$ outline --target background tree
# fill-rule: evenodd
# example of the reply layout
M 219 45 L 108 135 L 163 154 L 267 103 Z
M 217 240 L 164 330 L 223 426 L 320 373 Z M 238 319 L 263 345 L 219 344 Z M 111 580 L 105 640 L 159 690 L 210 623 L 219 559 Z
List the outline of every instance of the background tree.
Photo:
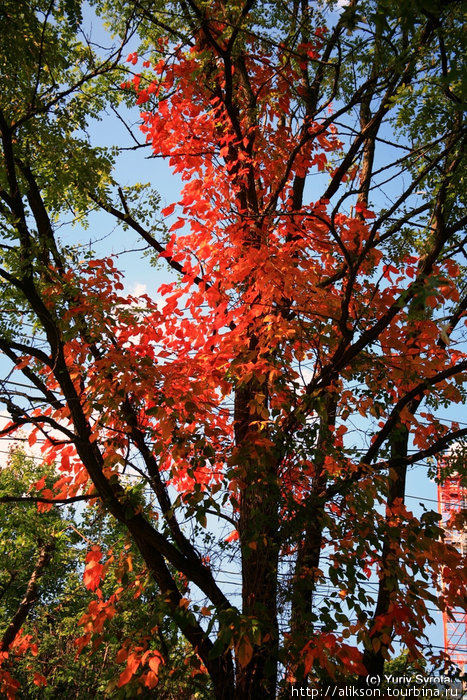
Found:
M 53 595 L 59 588 L 66 566 L 66 556 L 64 532 L 66 527 L 58 512 L 39 514 L 35 505 L 27 501 L 26 489 L 44 476 L 43 471 L 38 469 L 31 460 L 27 460 L 21 452 L 12 455 L 8 465 L 0 471 L 0 494 L 8 494 L 0 496 L 0 537 L 1 555 L 0 584 L 0 650 L 3 669 L 0 667 L 0 681 L 3 694 L 12 698 L 19 683 L 6 669 L 8 656 L 22 656 L 30 650 L 37 654 L 37 648 L 31 635 L 24 630 L 25 622 L 38 602 L 39 592 L 46 597 Z M 43 675 L 36 671 L 31 677 L 40 687 L 43 682 Z M 11 505 L 16 498 L 21 505 L 15 508 Z M 29 654 L 25 663 L 31 663 Z M 55 564 L 51 576 L 52 560 Z M 6 503 L 1 502 L 5 497 Z
M 14 698 L 19 687 L 23 698 L 134 697 L 135 693 L 151 698 L 153 691 L 144 669 L 138 662 L 156 644 L 164 653 L 163 667 L 158 674 L 158 696 L 162 698 L 208 697 L 209 682 L 196 657 L 180 638 L 176 626 L 170 623 L 159 609 L 157 588 L 149 579 L 140 557 L 132 557 L 130 542 L 126 533 L 115 525 L 103 511 L 87 511 L 78 517 L 69 506 L 52 509 L 45 496 L 38 506 L 29 493 L 41 479 L 53 484 L 57 478 L 51 467 L 26 458 L 21 452 L 14 452 L 7 466 L 0 473 L 0 543 L 2 547 L 0 573 L 0 635 L 4 656 L 0 674 L 2 694 Z M 124 685 L 119 680 L 127 674 L 128 658 L 134 659 L 134 671 Z M 100 566 L 101 552 L 106 552 L 107 560 Z M 105 580 L 99 588 L 100 576 L 105 569 Z M 103 600 L 111 599 L 112 605 L 102 605 Z
M 464 401 L 467 361 L 462 346 L 466 308 L 462 195 L 465 135 L 458 68 L 463 38 L 459 3 L 352 2 L 343 8 L 333 3 L 188 2 L 99 4 L 118 30 L 137 26 L 148 59 L 123 86 L 142 108 L 143 131 L 155 157 L 165 157 L 184 183 L 179 201 L 163 209 L 169 236 L 158 238 L 156 218 L 139 217 L 135 196 L 114 185 L 109 156 L 84 137 L 88 115 L 97 115 L 115 78 L 116 60 L 104 59 L 75 39 L 80 17 L 78 5 L 31 7 L 27 3 L 24 63 L 5 50 L 4 63 L 19 79 L 9 79 L 0 117 L 4 165 L 0 191 L 4 232 L 1 349 L 31 387 L 25 397 L 5 383 L 4 400 L 12 420 L 6 431 L 29 425 L 46 439 L 45 450 L 63 474 L 48 496 L 65 499 L 84 494 L 96 499 L 130 535 L 160 593 L 160 608 L 179 628 L 208 671 L 215 698 L 275 697 L 278 680 L 304 686 L 323 677 L 380 675 L 397 639 L 406 645 L 412 660 L 426 653 L 423 631 L 431 618 L 430 608 L 465 596 L 466 573 L 459 554 L 441 541 L 437 514 L 429 510 L 417 518 L 404 504 L 407 468 L 439 454 L 467 433 L 459 424 L 435 415 L 442 406 Z M 163 300 L 126 296 L 115 260 L 88 256 L 64 243 L 57 225 L 70 206 L 77 217 L 98 206 L 142 238 L 180 278 L 160 289 Z M 144 661 L 122 641 L 120 659 L 129 653 L 121 687 L 148 663 L 143 682 L 156 684 L 162 650 L 153 648 Z M 241 605 L 219 582 L 230 557 L 234 557 L 242 576 Z M 112 614 L 118 587 L 87 620 L 99 631 Z M 99 587 L 104 571 L 96 549 L 83 573 L 90 587 Z M 442 568 L 449 584 L 438 598 L 434 593 Z M 374 575 L 378 592 L 372 599 L 364 584 Z M 318 596 L 323 581 L 330 586 L 325 600 Z M 129 68 L 138 65 L 138 53 L 130 52 Z M 219 522 L 233 530 L 226 541 Z

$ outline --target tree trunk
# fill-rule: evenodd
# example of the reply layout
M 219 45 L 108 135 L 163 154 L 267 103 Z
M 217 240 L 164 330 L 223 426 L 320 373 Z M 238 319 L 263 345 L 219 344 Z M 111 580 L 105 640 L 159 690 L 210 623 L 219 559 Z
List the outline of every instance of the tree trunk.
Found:
M 38 582 L 44 571 L 51 559 L 55 546 L 55 542 L 50 542 L 41 546 L 38 559 L 28 582 L 25 594 L 2 638 L 0 645 L 0 651 L 7 651 L 15 639 L 26 619 L 29 612 L 36 602 L 37 598 Z
M 277 471 L 277 460 L 272 447 L 258 429 L 257 421 L 261 418 L 260 413 L 251 412 L 252 400 L 267 407 L 267 388 L 254 380 L 237 390 L 235 414 L 236 422 L 236 441 L 239 457 L 238 476 L 241 489 L 240 503 L 239 532 L 242 561 L 242 619 L 245 625 L 245 636 L 253 648 L 241 653 L 242 637 L 236 650 L 237 662 L 236 699 L 272 700 L 276 696 L 278 633 L 277 608 L 277 586 L 279 547 L 278 540 L 279 520 L 278 516 L 279 490 Z M 253 632 L 250 625 L 256 620 L 262 620 L 258 638 Z

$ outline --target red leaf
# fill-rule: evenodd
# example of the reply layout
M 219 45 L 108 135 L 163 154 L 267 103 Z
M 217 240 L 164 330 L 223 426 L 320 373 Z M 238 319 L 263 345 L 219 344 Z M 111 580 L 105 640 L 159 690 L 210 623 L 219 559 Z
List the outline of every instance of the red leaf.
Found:
M 151 670 L 156 674 L 158 674 L 159 667 L 162 662 L 163 664 L 163 659 L 159 652 L 156 651 L 152 657 L 149 660 L 148 664 Z
M 90 590 L 96 590 L 100 583 L 104 569 L 104 566 L 100 562 L 102 555 L 100 548 L 97 546 L 93 546 L 86 556 L 86 566 L 83 575 L 83 579 L 86 587 Z
M 182 228 L 185 224 L 185 219 L 181 218 L 178 218 L 176 222 L 169 228 L 169 232 L 172 232 Z
M 140 665 L 141 659 L 134 653 L 128 657 L 126 669 L 120 675 L 118 683 L 118 687 L 121 687 L 129 682 L 132 678 L 136 672 Z
M 253 647 L 249 639 L 246 635 L 242 635 L 236 647 L 236 657 L 238 662 L 242 668 L 248 665 L 252 659 L 253 653 Z
M 161 210 L 161 214 L 164 216 L 169 216 L 174 212 L 175 208 L 175 203 L 173 203 Z
M 33 683 L 39 687 L 43 686 L 47 686 L 47 681 L 46 677 L 37 672 L 34 672 L 34 676 Z

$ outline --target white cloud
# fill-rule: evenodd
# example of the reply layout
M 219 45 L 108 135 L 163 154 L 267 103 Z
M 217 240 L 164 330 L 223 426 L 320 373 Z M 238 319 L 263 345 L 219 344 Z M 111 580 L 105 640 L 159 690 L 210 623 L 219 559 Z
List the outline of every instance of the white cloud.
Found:
M 137 297 L 141 296 L 147 292 L 147 285 L 142 283 L 135 283 L 133 288 L 132 295 Z

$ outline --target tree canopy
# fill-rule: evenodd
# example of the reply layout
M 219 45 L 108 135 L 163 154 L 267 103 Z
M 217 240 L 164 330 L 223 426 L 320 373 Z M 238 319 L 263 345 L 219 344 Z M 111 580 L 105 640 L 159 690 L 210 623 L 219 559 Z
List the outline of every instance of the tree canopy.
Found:
M 441 480 L 463 463 L 445 458 L 439 475 L 432 463 L 455 443 L 461 455 L 467 428 L 445 410 L 466 397 L 465 140 L 461 58 L 465 46 L 461 2 L 436 0 L 396 3 L 380 0 L 262 2 L 258 1 L 91 2 L 115 37 L 111 49 L 91 38 L 79 0 L 36 2 L 10 0 L 2 5 L 0 126 L 2 153 L 0 176 L 1 261 L 0 346 L 6 368 L 0 396 L 10 420 L 1 435 L 26 434 L 56 476 L 37 480 L 30 495 L 46 509 L 81 501 L 110 518 L 108 527 L 128 538 L 114 571 L 115 551 L 106 539 L 87 551 L 82 579 L 91 596 L 77 645 L 82 654 L 98 649 L 117 609 L 125 609 L 132 563 L 137 561 L 140 611 L 111 650 L 122 670 L 109 693 L 152 692 L 170 652 L 162 642 L 145 597 L 157 599 L 157 618 L 178 629 L 197 662 L 191 675 L 208 677 L 213 698 L 269 698 L 314 684 L 382 677 L 384 663 L 402 642 L 409 662 L 441 659 L 425 634 L 434 612 L 466 599 L 467 576 L 462 554 L 445 542 L 436 511 L 413 512 L 405 500 L 407 471 L 413 466 Z M 148 248 L 145 264 L 163 265 L 176 276 L 160 285 L 157 296 L 128 294 L 119 255 L 100 256 L 79 240 L 85 225 L 96 227 L 96 211 L 123 226 L 127 236 Z M 121 147 L 165 161 L 183 184 L 178 199 L 159 210 L 158 182 L 119 185 L 113 169 Z M 126 125 L 132 145 L 94 143 L 93 123 L 112 114 Z

